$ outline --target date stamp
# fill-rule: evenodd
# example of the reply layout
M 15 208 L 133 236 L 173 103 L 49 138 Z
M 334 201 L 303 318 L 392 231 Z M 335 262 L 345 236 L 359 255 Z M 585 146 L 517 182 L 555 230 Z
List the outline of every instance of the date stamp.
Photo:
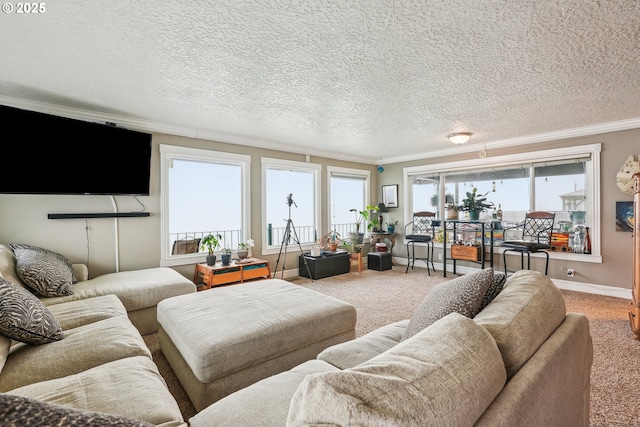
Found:
M 7 3 L 2 3 L 2 10 L 5 14 L 9 14 L 13 13 L 18 14 L 41 14 L 46 12 L 46 3 Z

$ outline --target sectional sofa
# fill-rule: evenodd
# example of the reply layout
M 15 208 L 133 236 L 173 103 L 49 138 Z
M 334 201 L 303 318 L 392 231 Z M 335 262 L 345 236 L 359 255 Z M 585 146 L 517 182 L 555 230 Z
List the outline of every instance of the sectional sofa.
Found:
M 359 338 L 327 348 L 314 359 L 237 391 L 207 407 L 189 420 L 190 427 L 235 426 L 259 425 L 264 426 L 353 425 L 382 426 L 588 426 L 590 411 L 590 377 L 593 349 L 587 318 L 583 314 L 567 313 L 561 293 L 548 278 L 539 272 L 523 270 L 511 276 L 502 285 L 499 275 L 495 277 L 491 268 L 438 284 L 431 290 L 412 318 L 385 326 Z
M 158 425 L 170 427 L 186 425 L 177 403 L 159 372 L 141 335 L 158 330 L 155 315 L 156 306 L 162 299 L 197 291 L 193 283 L 172 269 L 160 268 L 110 274 L 92 279 L 87 278 L 85 265 L 71 265 L 65 257 L 49 250 L 28 245 L 0 245 L 0 424 L 12 426 L 33 425 L 116 425 L 139 426 Z

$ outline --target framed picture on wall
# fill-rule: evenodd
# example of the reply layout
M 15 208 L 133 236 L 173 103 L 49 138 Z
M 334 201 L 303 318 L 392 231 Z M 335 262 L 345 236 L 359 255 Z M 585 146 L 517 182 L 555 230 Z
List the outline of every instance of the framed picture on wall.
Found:
M 634 215 L 633 202 L 622 201 L 618 201 L 616 204 L 616 231 L 633 232 L 633 225 Z
M 385 204 L 387 208 L 398 208 L 398 185 L 382 185 L 382 200 L 384 204 Z

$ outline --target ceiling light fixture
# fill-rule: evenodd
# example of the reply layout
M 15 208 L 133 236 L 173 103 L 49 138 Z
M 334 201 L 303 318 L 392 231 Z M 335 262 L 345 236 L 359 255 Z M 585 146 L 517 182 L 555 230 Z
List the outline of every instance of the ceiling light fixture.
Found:
M 470 138 L 472 134 L 473 133 L 467 132 L 462 132 L 458 133 L 452 133 L 447 136 L 450 142 L 459 145 L 466 143 Z

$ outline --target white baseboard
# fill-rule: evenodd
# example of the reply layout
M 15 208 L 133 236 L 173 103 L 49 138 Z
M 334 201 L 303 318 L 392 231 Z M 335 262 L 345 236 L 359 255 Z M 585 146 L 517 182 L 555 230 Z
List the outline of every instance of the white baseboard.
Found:
M 552 279 L 552 282 L 560 289 L 575 291 L 594 294 L 614 297 L 632 300 L 633 298 L 631 289 L 621 288 L 588 283 L 571 281 L 560 279 Z M 477 270 L 477 267 L 457 266 L 456 271 L 459 274 L 467 274 Z M 397 266 L 399 264 L 406 265 L 406 258 L 394 258 L 394 262 Z M 424 262 L 420 262 L 415 265 L 415 268 L 426 268 L 426 264 Z M 435 262 L 434 265 L 438 271 L 442 271 L 443 264 Z M 453 266 L 448 264 L 447 273 L 452 272 Z
M 552 282 L 560 289 L 575 291 L 594 294 L 614 297 L 631 300 L 633 299 L 632 290 L 623 288 L 571 281 L 560 279 L 552 279 Z M 457 266 L 456 270 L 457 274 L 468 274 L 472 272 L 477 271 L 477 267 Z M 298 269 L 284 271 L 284 279 L 298 276 Z M 407 265 L 407 259 L 394 257 L 392 260 L 395 265 Z M 414 265 L 414 268 L 426 269 L 426 264 L 423 262 L 419 262 Z M 437 271 L 442 271 L 443 265 L 441 262 L 433 262 Z M 452 265 L 448 264 L 447 272 L 452 274 L 453 270 Z M 281 278 L 283 273 L 281 269 L 277 274 L 275 278 Z

